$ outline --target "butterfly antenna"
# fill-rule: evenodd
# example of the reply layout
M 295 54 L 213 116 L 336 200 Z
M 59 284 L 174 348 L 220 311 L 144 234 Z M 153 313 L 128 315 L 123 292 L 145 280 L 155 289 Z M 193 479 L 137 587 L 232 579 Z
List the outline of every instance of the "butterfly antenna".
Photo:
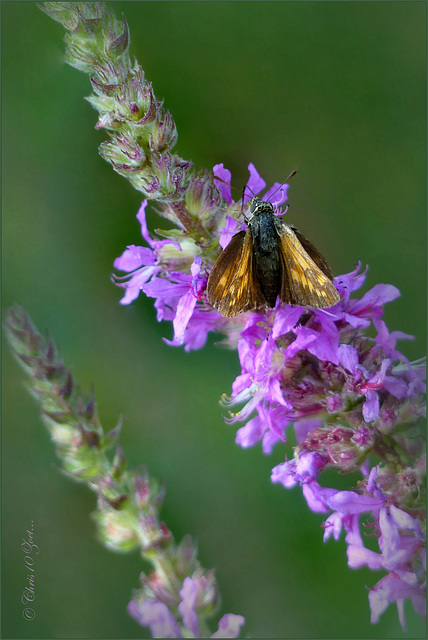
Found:
M 249 220 L 245 213 L 244 212 L 243 207 L 244 209 L 244 202 L 245 190 L 247 187 L 248 186 L 244 186 L 242 195 L 241 204 L 241 213 L 248 224 Z
M 216 176 L 214 176 L 214 180 L 221 182 L 232 189 L 237 190 L 237 187 L 234 186 L 228 183 L 221 178 Z M 256 195 L 248 185 L 245 185 L 243 190 L 242 199 L 242 201 L 245 195 L 245 190 L 248 189 L 249 189 L 253 197 Z
M 287 183 L 290 178 L 294 176 L 297 172 L 297 170 L 293 170 L 287 177 L 283 183 L 269 196 L 269 200 L 276 194 L 278 190 L 282 189 L 285 184 Z
M 214 176 L 214 180 L 221 182 L 225 185 L 232 189 L 236 190 L 237 192 L 238 188 L 232 185 L 221 178 L 216 176 Z
M 244 199 L 245 191 L 248 189 L 253 197 L 256 197 L 256 195 L 248 184 L 246 185 L 245 185 L 243 189 L 243 193 L 242 200 Z
M 247 187 L 244 187 L 242 195 L 241 206 L 241 212 L 247 222 L 248 222 L 248 219 L 243 210 L 244 201 L 245 189 Z M 231 188 L 236 190 L 237 188 L 231 185 L 225 181 L 221 178 L 216 176 L 214 176 L 214 180 L 221 182 L 227 186 Z
M 214 175 L 213 179 L 218 181 L 221 182 L 227 186 L 232 188 L 232 185 L 231 185 L 221 178 L 217 176 Z

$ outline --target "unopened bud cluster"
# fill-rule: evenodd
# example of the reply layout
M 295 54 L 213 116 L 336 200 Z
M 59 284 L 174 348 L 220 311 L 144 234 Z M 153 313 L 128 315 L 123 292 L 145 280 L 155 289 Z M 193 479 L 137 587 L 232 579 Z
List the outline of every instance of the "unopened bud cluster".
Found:
M 212 184 L 212 174 L 205 171 L 195 172 L 192 163 L 184 160 L 172 152 L 177 139 L 177 132 L 172 115 L 155 96 L 150 82 L 146 80 L 141 66 L 131 61 L 128 50 L 130 41 L 128 28 L 125 18 L 120 21 L 100 3 L 68 3 L 46 2 L 41 8 L 51 17 L 62 24 L 70 32 L 65 36 L 67 62 L 76 68 L 89 74 L 94 95 L 86 98 L 100 114 L 96 128 L 105 130 L 111 139 L 100 145 L 100 155 L 113 165 L 113 169 L 128 179 L 134 187 L 150 199 L 158 202 L 161 208 L 160 213 L 175 223 L 195 241 L 203 244 L 208 236 L 202 223 L 204 219 L 213 228 L 221 203 L 220 193 Z M 208 210 L 209 216 L 202 213 Z

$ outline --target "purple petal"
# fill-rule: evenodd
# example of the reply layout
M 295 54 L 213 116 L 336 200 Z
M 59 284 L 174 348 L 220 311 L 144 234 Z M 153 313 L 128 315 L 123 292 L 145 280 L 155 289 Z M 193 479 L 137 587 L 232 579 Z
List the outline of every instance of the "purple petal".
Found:
M 189 282 L 185 283 L 175 283 L 161 277 L 156 277 L 142 287 L 142 289 L 146 295 L 150 297 L 173 298 L 177 297 L 178 298 L 186 294 L 189 290 Z
M 400 291 L 393 285 L 378 284 L 364 294 L 364 295 L 361 299 L 352 301 L 350 305 L 350 311 L 354 316 L 367 317 L 371 317 L 375 313 L 381 311 L 384 304 L 395 299 L 401 295 Z
M 207 339 L 208 332 L 212 330 L 212 328 L 201 324 L 193 327 L 187 327 L 184 338 L 185 351 L 188 352 L 192 350 L 198 350 L 204 347 L 206 343 Z
M 329 511 L 328 504 L 328 499 L 338 491 L 336 489 L 322 487 L 314 480 L 311 481 L 303 484 L 302 487 L 303 494 L 307 501 L 308 506 L 312 511 L 320 513 L 325 513 Z
M 317 339 L 318 332 L 314 332 L 314 331 L 306 327 L 300 326 L 301 327 L 296 327 L 295 332 L 297 335 L 296 340 L 288 346 L 285 350 L 284 354 L 287 359 L 292 357 L 302 349 L 305 349 L 312 342 Z
M 129 304 L 138 297 L 146 282 L 154 275 L 159 272 L 159 267 L 143 267 L 135 273 L 127 283 L 117 285 L 124 287 L 126 291 L 124 297 L 120 300 L 120 304 L 124 305 Z
M 252 198 L 255 195 L 259 194 L 261 190 L 265 188 L 266 182 L 261 178 L 256 169 L 254 165 L 251 163 L 247 166 L 250 173 L 250 176 L 248 180 L 244 194 L 244 202 L 246 202 Z M 246 193 L 248 189 L 249 193 Z
M 333 536 L 336 541 L 339 539 L 342 528 L 343 516 L 337 512 L 333 512 L 327 519 L 324 524 L 324 534 L 323 541 L 326 542 L 331 536 L 333 533 Z
M 242 616 L 234 614 L 225 614 L 220 620 L 218 630 L 211 635 L 211 638 L 237 638 L 240 633 L 240 629 L 243 624 L 245 624 L 245 618 Z
M 358 355 L 356 349 L 352 345 L 340 344 L 337 351 L 339 360 L 343 367 L 351 373 L 355 373 L 355 369 L 358 362 Z
M 174 341 L 182 344 L 183 338 L 183 334 L 191 317 L 196 304 L 196 299 L 192 292 L 188 291 L 185 295 L 180 298 L 177 307 L 176 315 L 173 322 L 174 332 Z
M 377 513 L 383 505 L 383 501 L 374 497 L 365 495 L 361 495 L 351 491 L 339 491 L 329 499 L 328 503 L 331 509 L 336 510 L 345 515 L 362 513 L 369 511 Z
M 346 531 L 345 542 L 350 545 L 364 547 L 360 531 L 359 514 L 355 514 L 353 515 L 345 515 L 343 518 L 343 523 L 345 527 Z
M 365 422 L 371 422 L 377 419 L 379 415 L 379 398 L 377 392 L 373 390 L 369 389 L 366 395 L 366 400 L 363 405 L 362 410 L 363 415 Z
M 391 358 L 385 358 L 382 362 L 379 370 L 370 378 L 369 383 L 376 388 L 382 388 L 383 382 L 386 372 L 389 367 L 391 363 Z
M 416 537 L 410 536 L 401 536 L 399 543 L 399 547 L 395 548 L 388 546 L 387 542 L 384 541 L 383 537 L 380 538 L 379 545 L 383 554 L 383 567 L 389 570 L 401 573 L 401 568 L 412 563 L 412 560 L 420 545 L 420 541 Z
M 164 320 L 173 321 L 176 311 L 176 306 L 178 302 L 178 297 L 159 297 L 155 299 L 154 306 L 157 311 L 157 320 L 159 321 Z
M 268 392 L 266 395 L 268 401 L 279 404 L 286 407 L 290 409 L 292 408 L 290 404 L 286 401 L 284 397 L 279 379 L 271 379 Z
M 180 627 L 168 608 L 164 603 L 146 601 L 141 604 L 136 604 L 133 600 L 128 604 L 128 613 L 142 626 L 150 627 L 151 633 L 154 638 L 182 638 Z
M 281 359 L 280 362 L 283 363 L 283 357 L 280 351 L 276 348 L 276 343 L 272 340 L 265 339 L 256 351 L 254 361 L 254 367 L 255 371 L 260 370 L 259 376 L 263 379 L 265 378 L 265 373 L 268 373 L 271 368 L 272 357 L 275 351 Z
M 255 352 L 256 350 L 254 345 L 255 341 L 262 340 L 266 339 L 266 331 L 262 327 L 258 325 L 258 322 L 254 322 L 253 317 L 260 315 L 255 312 L 247 315 L 246 321 L 242 329 L 240 334 L 241 338 L 240 342 L 244 342 L 247 343 L 247 348 L 251 348 Z M 238 344 L 238 350 L 239 348 L 239 342 Z
M 258 412 L 268 429 L 263 436 L 263 451 L 267 456 L 272 452 L 272 448 L 278 441 L 286 442 L 286 434 L 288 427 L 291 423 L 288 409 L 280 405 L 273 407 L 268 404 L 266 405 L 260 404 L 258 408 Z
M 142 236 L 151 247 L 154 247 L 154 242 L 151 237 L 147 226 L 145 210 L 148 203 L 147 199 L 143 201 L 137 214 L 137 219 L 140 223 Z
M 283 438 L 280 438 L 274 433 L 270 429 L 264 433 L 262 441 L 262 450 L 265 455 L 270 455 L 272 452 L 274 447 L 278 442 L 283 441 Z
M 231 182 L 231 172 L 227 169 L 225 169 L 223 163 L 214 166 L 213 169 L 214 176 L 218 177 L 225 181 L 227 184 L 226 186 L 224 183 L 214 179 L 214 183 L 220 191 L 223 197 L 229 205 L 232 203 L 231 190 L 230 184 Z
M 359 568 L 366 565 L 373 570 L 378 570 L 383 568 L 382 555 L 358 545 L 350 545 L 347 547 L 348 565 L 351 568 Z
M 266 200 L 272 203 L 272 205 L 276 208 L 283 204 L 287 199 L 287 194 L 289 186 L 287 183 L 281 183 L 275 182 L 271 188 L 263 195 L 263 200 Z M 276 199 L 272 201 L 271 199 L 274 194 Z
M 194 609 L 198 593 L 197 592 L 197 586 L 193 580 L 190 577 L 186 577 L 183 582 L 183 586 L 179 593 L 182 600 L 178 606 L 178 608 L 182 616 L 185 627 L 192 633 L 195 638 L 199 637 L 199 628 L 198 617 Z
M 188 352 L 201 349 L 205 345 L 207 338 L 207 334 L 212 328 L 201 325 L 196 325 L 198 326 L 187 327 L 180 341 L 170 340 L 163 338 L 163 341 L 170 346 L 184 346 L 185 351 Z
M 296 477 L 296 464 L 295 460 L 291 460 L 277 465 L 272 469 L 271 478 L 272 483 L 279 483 L 283 484 L 286 488 L 290 488 L 294 486 L 298 483 L 298 479 Z
M 421 534 L 420 527 L 420 523 L 415 519 L 408 513 L 398 508 L 393 504 L 390 507 L 390 512 L 395 524 L 401 529 L 414 531 L 419 537 Z
M 365 283 L 367 268 L 361 275 L 359 272 L 361 268 L 361 262 L 359 261 L 354 271 L 338 276 L 334 279 L 334 283 L 343 297 L 343 303 L 345 308 L 348 306 L 350 295 L 353 291 L 357 290 Z
M 327 361 L 338 364 L 337 350 L 339 338 L 337 328 L 334 322 L 333 322 L 324 316 L 322 320 L 320 318 L 322 325 L 322 332 L 315 331 L 313 332 L 315 336 L 315 340 L 308 345 L 308 351 L 320 360 Z
M 376 624 L 379 620 L 381 615 L 392 602 L 396 602 L 398 607 L 401 612 L 400 620 L 403 630 L 405 630 L 405 622 L 402 605 L 398 603 L 408 597 L 411 598 L 415 608 L 420 607 L 422 611 L 422 616 L 425 612 L 425 597 L 415 584 L 410 584 L 394 573 L 390 573 L 381 579 L 369 593 L 369 600 L 371 611 L 371 622 Z
M 348 313 L 344 313 L 344 318 L 348 324 L 354 328 L 362 328 L 360 329 L 366 328 L 370 326 L 370 320 L 364 319 L 366 318 L 361 318 Z
M 253 446 L 262 439 L 263 435 L 266 430 L 266 426 L 259 415 L 257 415 L 251 419 L 242 427 L 237 431 L 235 442 L 239 445 L 244 448 L 248 448 Z
M 303 307 L 294 307 L 287 305 L 288 306 L 280 307 L 275 316 L 274 323 L 271 334 L 274 341 L 280 336 L 285 334 L 293 330 L 300 318 L 303 312 Z
M 383 383 L 383 388 L 396 398 L 400 400 L 404 398 L 408 395 L 409 388 L 406 382 L 402 379 L 391 376 L 385 376 Z
M 396 358 L 398 354 L 395 350 L 397 340 L 414 340 L 414 336 L 405 333 L 400 331 L 392 331 L 390 334 L 385 322 L 378 318 L 374 318 L 373 323 L 378 332 L 376 337 L 376 341 L 385 351 L 386 355 L 394 359 Z
M 125 290 L 125 295 L 121 298 L 120 303 L 122 305 L 127 305 L 131 303 L 136 299 L 137 299 L 141 290 L 141 286 L 135 285 L 137 286 L 127 286 Z
M 226 222 L 225 227 L 219 229 L 219 244 L 223 250 L 229 243 L 232 238 L 238 231 L 238 221 L 234 218 L 228 215 L 226 217 Z
M 251 394 L 249 390 L 251 386 L 252 382 L 252 377 L 251 373 L 243 373 L 238 375 L 232 384 L 232 397 L 234 398 L 243 391 L 247 391 L 246 398 L 249 398 Z
M 323 423 L 321 419 L 309 419 L 305 420 L 301 420 L 294 423 L 294 430 L 296 437 L 297 441 L 299 444 L 303 442 L 307 436 L 309 432 L 315 429 L 320 427 Z
M 380 465 L 376 465 L 378 466 L 375 466 L 370 470 L 367 482 L 367 489 L 368 493 L 370 493 L 374 495 L 377 494 L 378 488 L 377 483 L 377 479 Z
M 252 372 L 254 369 L 254 360 L 255 350 L 253 345 L 249 340 L 240 339 L 238 343 L 238 354 L 243 373 L 244 372 Z M 246 378 L 246 382 L 245 386 L 248 386 L 248 382 L 249 378 Z
M 153 266 L 157 260 L 154 252 L 150 248 L 133 245 L 129 245 L 120 257 L 116 258 L 113 264 L 115 268 L 123 271 L 130 272 L 142 266 Z
M 369 593 L 369 601 L 371 612 L 371 623 L 375 624 L 379 621 L 380 617 L 394 599 L 392 596 L 393 585 L 386 581 L 386 579 L 394 579 L 391 573 L 378 582 L 374 588 Z
M 200 256 L 196 255 L 194 259 L 190 268 L 191 273 L 192 277 L 192 283 L 195 289 L 196 289 L 196 285 L 195 284 L 199 278 L 201 271 L 202 260 Z
M 308 452 L 300 455 L 297 463 L 296 470 L 301 482 L 305 482 L 311 479 L 317 478 L 320 472 L 325 465 L 324 460 L 320 454 L 313 452 Z
M 386 546 L 391 546 L 395 551 L 398 547 L 400 542 L 400 535 L 396 523 L 393 521 L 388 512 L 386 508 L 381 508 L 379 516 L 379 524 L 382 534 L 383 541 Z

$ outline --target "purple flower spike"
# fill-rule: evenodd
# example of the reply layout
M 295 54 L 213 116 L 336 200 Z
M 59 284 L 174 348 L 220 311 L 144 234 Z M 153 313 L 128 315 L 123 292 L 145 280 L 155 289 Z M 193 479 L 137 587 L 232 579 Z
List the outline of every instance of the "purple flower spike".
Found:
M 324 540 L 338 540 L 344 530 L 350 568 L 366 566 L 386 573 L 369 594 L 373 622 L 377 620 L 389 603 L 395 602 L 404 626 L 403 600 L 409 596 L 418 612 L 422 612 L 422 598 L 425 588 L 425 567 L 422 560 L 427 545 L 421 532 L 425 530 L 425 442 L 416 425 L 425 412 L 426 361 L 410 362 L 397 348 L 397 341 L 413 338 L 400 331 L 390 331 L 382 318 L 385 305 L 401 295 L 394 285 L 377 284 L 358 297 L 368 275 L 359 262 L 354 270 L 333 279 L 341 297 L 336 306 L 319 310 L 277 303 L 274 309 L 261 309 L 225 319 L 207 303 L 205 291 L 208 275 L 222 248 L 226 247 L 235 233 L 247 228 L 240 200 L 233 202 L 230 172 L 221 164 L 214 166 L 214 175 L 220 178 L 201 209 L 195 210 L 204 232 L 189 234 L 179 228 L 156 240 L 148 231 L 145 214 L 146 201 L 137 215 L 147 247 L 129 246 L 114 265 L 129 274 L 115 281 L 126 290 L 122 303 L 129 304 L 141 291 L 155 299 L 158 320 L 171 320 L 175 335 L 166 343 L 189 350 L 203 347 L 210 332 L 224 333 L 226 346 L 237 349 L 242 371 L 233 383 L 230 397 L 222 398 L 231 411 L 225 421 L 237 426 L 236 443 L 245 449 L 261 443 L 265 455 L 284 445 L 290 428 L 295 432 L 294 458 L 274 466 L 271 479 L 287 488 L 300 486 L 311 511 L 325 513 Z M 278 216 L 283 212 L 277 208 L 287 200 L 288 186 L 277 183 L 268 188 L 253 165 L 249 165 L 250 176 L 244 194 L 244 204 L 258 194 L 272 203 Z M 322 472 L 329 467 L 343 473 L 359 471 L 362 478 L 356 487 L 343 491 L 321 485 Z M 196 635 L 198 622 L 193 601 L 194 587 L 186 583 L 180 610 L 189 633 Z M 367 549 L 361 527 L 378 540 L 378 550 Z M 239 617 L 229 617 L 224 623 L 225 633 L 233 633 L 228 625 L 240 624 Z M 214 192 L 224 199 L 222 207 L 213 196 Z

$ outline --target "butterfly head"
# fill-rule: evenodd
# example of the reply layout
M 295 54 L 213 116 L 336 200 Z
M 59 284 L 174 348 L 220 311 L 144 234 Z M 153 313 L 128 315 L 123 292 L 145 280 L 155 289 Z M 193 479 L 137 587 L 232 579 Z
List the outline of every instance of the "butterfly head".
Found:
M 274 212 L 273 206 L 270 202 L 262 200 L 254 196 L 249 202 L 250 208 L 250 212 L 252 216 L 258 216 L 262 214 L 269 213 L 273 214 Z

